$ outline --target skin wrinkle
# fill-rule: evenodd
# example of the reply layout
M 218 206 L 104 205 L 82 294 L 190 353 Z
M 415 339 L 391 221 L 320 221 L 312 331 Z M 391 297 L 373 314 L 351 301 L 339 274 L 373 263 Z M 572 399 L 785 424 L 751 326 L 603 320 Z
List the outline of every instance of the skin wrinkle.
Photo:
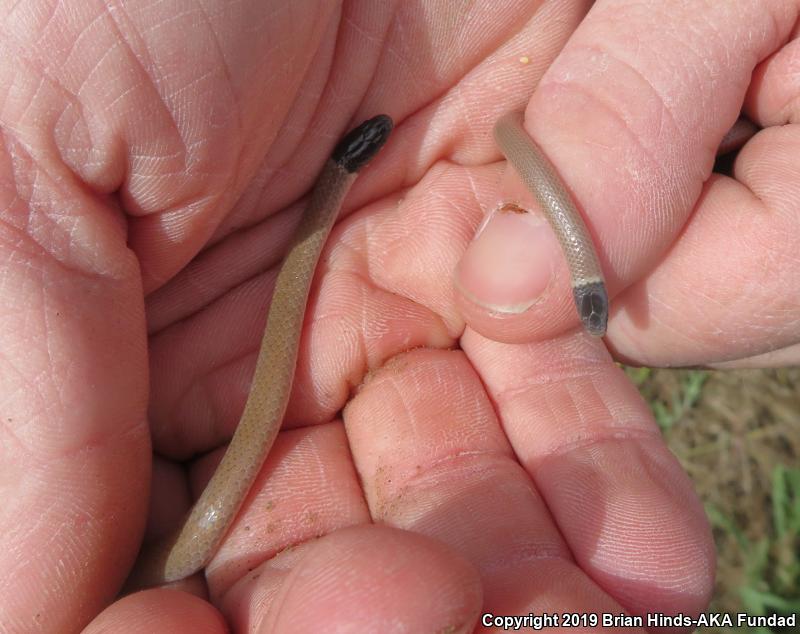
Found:
M 591 378 L 591 384 L 597 397 L 608 414 L 610 420 L 619 420 L 623 422 L 619 425 L 615 424 L 614 428 L 624 428 L 628 423 L 642 419 L 642 408 L 644 401 L 637 393 L 637 398 L 620 402 L 620 399 L 613 399 L 606 389 L 607 381 L 607 377 L 602 377 L 598 374 Z
M 518 468 L 518 463 L 513 458 L 511 452 L 495 449 L 479 451 L 457 451 L 440 456 L 426 464 L 424 468 L 419 463 L 414 470 L 395 470 L 389 477 L 382 471 L 383 467 L 378 467 L 379 473 L 373 473 L 371 477 L 376 481 L 382 480 L 381 486 L 375 488 L 375 505 L 370 505 L 373 518 L 397 522 L 405 518 L 400 511 L 411 493 L 415 498 L 409 508 L 415 507 L 422 496 L 419 492 L 425 490 L 429 484 L 436 484 L 444 480 L 457 479 L 462 480 L 465 472 L 480 474 L 480 480 L 487 479 L 497 472 L 505 469 L 509 465 Z M 404 479 L 398 480 L 401 473 L 408 473 Z M 408 522 L 399 522 L 398 526 L 409 526 Z M 485 458 L 495 458 L 487 462 Z
M 690 332 L 685 324 L 681 324 L 680 320 L 670 320 L 666 317 L 659 316 L 665 313 L 668 315 L 670 311 L 674 314 L 681 314 L 682 312 L 671 304 L 660 300 L 658 297 L 649 297 L 648 301 L 652 304 L 663 309 L 663 313 L 659 311 L 653 310 L 653 314 L 650 318 L 653 322 L 658 324 L 674 337 L 679 338 L 695 346 L 700 346 L 710 350 L 712 346 L 702 341 L 702 339 L 696 339 L 690 336 Z
M 535 459 L 539 464 L 544 459 L 555 457 L 561 457 L 579 448 L 590 448 L 594 443 L 612 439 L 619 440 L 629 440 L 654 439 L 659 437 L 657 432 L 648 432 L 638 428 L 634 429 L 626 429 L 624 420 L 612 426 L 597 427 L 587 422 L 585 417 L 587 413 L 577 405 L 587 399 L 576 398 L 573 390 L 568 392 L 572 403 L 571 414 L 565 417 L 571 420 L 578 414 L 582 417 L 584 433 L 576 440 L 555 445 L 556 450 L 548 453 L 546 457 Z M 524 405 L 531 391 L 524 386 L 511 390 L 507 389 L 497 392 L 496 401 L 504 403 L 504 407 L 513 407 L 518 400 Z M 558 398 L 556 403 L 551 403 L 550 395 L 554 394 L 554 390 L 546 390 L 544 398 L 553 419 L 558 420 L 564 416 L 564 402 Z M 591 385 L 595 386 L 602 373 L 596 372 L 586 375 L 591 381 Z M 560 380 L 535 383 L 537 387 L 552 385 L 558 388 L 561 384 Z M 575 389 L 581 389 L 573 376 L 566 378 L 566 384 L 575 386 Z M 610 410 L 602 397 L 602 390 L 593 390 L 610 413 Z M 638 420 L 635 411 L 631 417 Z M 533 470 L 539 469 L 531 464 Z M 608 420 L 615 420 L 609 415 Z M 564 394 L 559 389 L 558 394 Z M 617 416 L 621 413 L 616 410 Z M 549 374 L 552 369 L 547 369 Z
M 588 358 L 586 365 L 581 366 L 577 363 L 571 363 L 566 364 L 572 371 L 564 371 L 558 372 L 559 368 L 552 365 L 548 366 L 547 373 L 538 375 L 527 374 L 523 380 L 515 382 L 514 386 L 501 389 L 496 392 L 498 399 L 508 397 L 512 400 L 519 396 L 525 395 L 533 388 L 559 385 L 566 382 L 602 376 L 607 372 L 607 362 Z
M 182 445 L 189 446 L 189 440 L 193 435 L 198 433 L 198 423 L 206 419 L 205 433 L 212 432 L 216 429 L 211 421 L 222 416 L 216 405 L 216 401 L 204 396 L 214 391 L 203 386 L 208 383 L 213 386 L 216 375 L 225 373 L 228 368 L 232 368 L 241 370 L 242 366 L 253 366 L 252 360 L 258 355 L 253 350 L 247 350 L 222 364 L 214 367 L 210 370 L 201 374 L 198 373 L 197 378 L 187 385 L 166 414 L 174 420 L 181 420 L 179 412 L 191 411 L 201 405 L 203 409 L 212 410 L 206 418 L 194 417 L 191 425 L 179 426 L 178 429 L 184 431 L 174 440 Z
M 516 23 L 520 25 L 516 30 L 512 31 L 504 38 L 502 33 L 498 32 L 497 42 L 487 53 L 487 57 L 493 57 L 498 56 L 499 51 L 507 46 L 509 42 L 516 43 L 526 32 L 530 25 L 530 22 L 540 18 L 540 14 L 545 12 L 540 11 L 541 5 L 533 8 L 531 13 L 520 17 Z
M 590 57 L 595 52 L 606 58 L 610 59 L 632 72 L 656 99 L 661 106 L 660 112 L 667 115 L 672 126 L 671 138 L 680 138 L 679 133 L 683 128 L 675 121 L 675 117 L 667 106 L 665 97 L 656 89 L 654 83 L 648 80 L 646 75 L 632 63 L 614 54 L 611 50 L 594 45 L 575 47 L 579 54 L 582 50 L 588 51 Z M 606 110 L 616 114 L 625 123 L 625 127 L 638 141 L 638 145 L 647 155 L 652 165 L 659 165 L 660 159 L 656 160 L 656 154 L 662 150 L 653 153 L 643 146 L 641 142 L 641 136 L 635 132 L 629 122 L 624 120 L 621 112 L 617 112 L 610 104 L 606 104 Z M 658 130 L 663 128 L 663 116 L 658 117 Z M 561 86 L 570 85 L 566 83 L 560 83 Z
M 774 302 L 780 302 L 781 298 L 775 297 L 772 302 L 758 298 L 758 292 L 761 282 L 749 283 L 746 279 L 742 279 L 737 292 L 736 302 L 746 305 L 750 302 L 750 294 L 754 293 L 761 308 L 762 319 L 768 320 L 776 317 L 775 312 L 781 310 L 780 306 L 775 306 Z M 765 270 L 781 270 L 781 267 L 772 266 L 773 262 L 785 260 L 784 256 L 776 256 L 772 248 L 766 248 L 760 249 L 748 243 L 740 243 L 741 248 L 751 252 L 754 259 L 761 261 L 759 266 Z M 728 304 L 721 299 L 717 300 L 710 296 L 694 289 L 686 289 L 693 296 L 698 295 L 704 298 L 706 305 L 715 304 L 720 307 Z M 751 323 L 746 327 L 770 331 L 769 322 L 762 325 Z M 697 309 L 702 311 L 702 303 Z
M 335 247 L 335 251 L 328 258 L 329 272 L 337 272 L 351 276 L 360 282 L 362 297 L 367 298 L 369 294 L 367 289 L 371 288 L 378 292 L 393 296 L 400 296 L 414 305 L 408 311 L 418 312 L 422 310 L 430 311 L 430 316 L 442 323 L 442 319 L 434 307 L 429 306 L 420 298 L 398 293 L 381 286 L 376 285 L 375 279 L 369 268 L 369 263 L 375 260 L 371 247 L 374 241 L 369 238 L 370 228 L 369 223 L 363 231 L 356 234 L 360 248 L 354 245 L 346 229 L 338 235 L 339 239 Z M 335 267 L 338 260 L 333 257 L 334 253 L 339 255 L 343 252 L 358 259 L 358 264 L 365 263 L 364 267 L 353 267 L 349 259 L 345 266 Z M 371 307 L 367 301 L 362 310 L 362 333 L 375 333 L 375 323 L 367 328 L 366 314 Z M 404 233 L 395 240 L 401 247 L 405 246 L 404 238 L 408 238 Z M 395 243 L 390 241 L 381 250 L 385 252 L 391 251 Z M 314 317 L 315 322 L 319 322 L 330 314 L 323 314 Z M 375 360 L 366 354 L 364 358 L 368 360 L 369 364 Z M 399 213 L 397 206 L 392 214 Z M 362 268 L 366 273 L 360 273 Z
M 158 83 L 156 79 L 156 73 L 149 73 L 147 67 L 124 35 L 125 30 L 121 28 L 115 16 L 116 13 L 126 15 L 121 6 L 115 7 L 109 6 L 107 13 L 110 19 L 109 25 L 113 28 L 116 36 L 115 41 L 124 45 L 129 53 L 128 60 L 134 63 L 135 67 L 139 70 L 141 75 L 148 79 L 153 94 L 159 95 L 158 103 L 164 106 L 164 114 L 170 115 L 167 105 L 158 89 Z M 138 43 L 143 52 L 147 52 L 147 47 L 143 39 L 139 39 Z M 149 68 L 155 70 L 157 67 L 153 59 L 149 59 L 150 64 Z M 135 28 L 131 28 L 130 33 L 141 36 L 141 34 L 137 32 Z M 177 125 L 177 123 L 173 117 L 168 116 L 168 120 Z M 180 132 L 176 127 L 175 131 L 178 138 L 182 138 Z M 132 25 L 136 21 L 130 20 Z M 139 177 L 144 176 L 139 173 Z M 95 67 L 99 67 L 98 63 Z
M 213 27 L 213 22 L 204 9 L 201 2 L 197 7 L 197 11 L 203 18 L 213 41 L 218 57 L 221 61 L 221 66 L 227 87 L 229 87 L 231 94 L 237 94 L 233 87 L 234 83 L 232 77 L 229 66 L 225 57 L 218 35 Z M 240 130 L 244 129 L 242 113 L 238 106 L 234 111 L 236 122 L 235 129 Z M 234 99 L 234 103 L 238 105 L 240 101 Z
M 597 94 L 589 92 L 587 88 L 572 80 L 552 80 L 543 85 L 542 89 L 549 89 L 552 87 L 559 91 L 565 91 L 579 94 L 588 99 L 592 104 L 591 108 L 596 110 L 598 109 L 604 111 L 608 115 L 610 119 L 616 121 L 621 124 L 622 128 L 629 136 L 633 144 L 640 149 L 642 154 L 650 160 L 649 167 L 656 167 L 660 169 L 663 164 L 663 158 L 656 160 L 642 144 L 641 140 L 627 122 L 612 104 L 601 100 Z M 637 167 L 641 167 L 641 159 L 637 165 Z M 665 167 L 663 174 L 668 174 Z M 640 178 L 633 179 L 638 182 Z
M 104 62 L 115 54 L 121 48 L 124 40 L 119 39 L 113 45 L 104 51 L 102 55 L 98 58 L 89 72 L 84 76 L 82 81 L 76 88 L 74 94 L 62 84 L 56 84 L 73 97 L 77 103 L 82 103 L 81 94 L 91 80 L 95 78 L 95 74 L 103 71 Z M 88 32 L 88 27 L 92 26 L 92 23 L 80 33 L 76 42 L 70 51 L 69 56 L 76 50 L 82 36 Z M 101 14 L 96 17 L 96 21 L 100 21 L 104 15 Z M 71 61 L 68 56 L 67 63 Z
M 211 420 L 215 417 L 207 414 L 208 410 L 219 411 L 219 403 L 209 396 L 215 393 L 214 385 L 219 373 L 230 367 L 234 368 L 237 379 L 234 389 L 245 393 L 250 379 L 249 373 L 246 377 L 244 367 L 249 367 L 246 360 L 256 356 L 251 347 L 233 350 L 233 356 L 225 359 L 224 363 L 217 365 L 191 384 L 184 386 L 174 404 L 163 416 L 160 412 L 157 417 L 151 413 L 157 426 L 163 425 L 164 420 L 181 421 L 175 427 L 188 432 L 189 420 L 193 426 L 204 422 L 206 430 L 212 428 Z M 254 283 L 246 283 L 239 286 L 233 295 L 221 296 L 209 305 L 212 314 L 218 310 L 223 312 L 228 302 L 238 302 L 242 305 L 251 306 L 247 298 L 256 295 L 260 300 L 254 304 L 253 313 L 256 307 L 267 303 L 267 298 L 260 299 L 262 294 L 255 292 Z M 193 324 L 189 321 L 186 327 L 179 323 L 177 331 L 166 330 L 159 334 L 165 338 L 174 340 L 178 346 L 190 346 L 196 335 Z M 264 323 L 249 311 L 240 317 L 250 323 Z M 180 402 L 192 403 L 188 410 L 191 414 L 177 417 L 177 413 L 183 411 Z M 267 286 L 275 285 L 273 280 L 267 280 Z M 272 277 L 272 272 L 266 272 L 264 277 Z M 197 367 L 203 367 L 198 358 Z M 224 419 L 224 414 L 216 414 Z M 202 387 L 208 382 L 208 388 Z
M 657 431 L 649 432 L 639 429 L 632 429 L 624 427 L 599 427 L 595 426 L 591 428 L 591 433 L 586 433 L 570 441 L 554 444 L 548 452 L 526 460 L 526 467 L 535 476 L 544 467 L 546 462 L 556 459 L 561 459 L 581 450 L 594 449 L 605 443 L 616 444 L 629 441 L 636 445 L 642 441 L 659 440 L 660 436 Z M 602 433 L 597 433 L 599 429 Z
M 571 420 L 579 414 L 579 410 L 571 393 L 562 391 L 561 385 L 557 385 L 552 389 L 547 389 L 544 394 L 544 402 L 547 406 L 547 410 L 554 416 L 554 420 Z M 570 398 L 568 403 L 561 397 L 565 394 Z M 520 399 L 524 404 L 526 400 L 524 396 L 520 395 Z M 508 402 L 513 403 L 513 401 Z
M 152 156 L 148 155 L 140 155 L 145 161 L 151 159 L 158 163 L 166 162 L 173 163 L 167 159 L 183 157 L 182 165 L 175 167 L 171 174 L 167 170 L 166 179 L 171 176 L 183 179 L 184 171 L 192 171 L 192 164 L 186 161 L 186 157 L 193 159 L 197 163 L 202 163 L 205 159 L 191 152 L 192 144 L 186 142 L 181 132 L 181 127 L 173 114 L 173 108 L 178 104 L 169 102 L 167 93 L 159 88 L 159 84 L 156 78 L 156 73 L 148 73 L 147 68 L 130 45 L 126 48 L 130 54 L 130 59 L 135 60 L 137 66 L 145 76 L 149 78 L 153 93 L 159 96 L 158 102 L 163 105 L 159 121 L 168 120 L 173 124 L 174 138 L 180 139 L 183 151 L 179 148 L 171 155 Z M 169 208 L 158 210 L 163 218 L 169 218 L 170 214 L 179 213 L 178 221 L 185 223 L 191 219 L 192 209 L 202 209 L 207 200 L 212 200 L 212 195 L 199 199 L 190 192 L 186 192 L 183 199 L 173 199 L 170 206 L 174 208 L 171 213 Z M 149 197 L 150 190 L 146 186 L 148 175 L 139 168 L 136 178 L 136 191 L 134 207 L 139 208 Z M 228 171 L 228 185 L 221 188 L 221 192 L 234 184 L 238 170 L 234 168 Z M 156 186 L 165 180 L 165 174 L 163 172 L 158 176 L 148 177 L 154 181 Z M 179 96 L 182 90 L 186 90 L 192 82 L 172 92 L 173 97 Z M 117 41 L 128 44 L 127 40 L 123 37 L 121 31 L 117 29 L 118 36 Z M 132 164 L 138 155 L 128 152 L 128 162 Z M 126 179 L 126 186 L 130 187 L 132 183 L 128 180 L 129 176 L 134 170 L 129 168 Z M 139 42 L 141 50 L 147 51 L 147 45 L 144 40 Z M 116 27 L 117 23 L 113 16 L 113 12 L 109 10 L 109 15 L 112 19 L 111 23 Z M 151 59 L 150 68 L 155 69 L 159 66 Z M 182 206 L 187 208 L 186 211 L 179 211 Z M 216 174 L 216 172 L 208 171 L 208 175 Z M 135 209 L 129 209 L 129 213 L 135 213 Z M 101 68 L 99 62 L 95 68 Z M 193 201 L 187 205 L 186 200 Z M 134 199 L 128 202 L 134 203 Z M 150 147 L 154 147 L 151 142 Z M 200 141 L 195 144 L 199 145 Z M 185 12 L 189 14 L 193 12 Z M 179 108 L 176 112 L 180 112 Z

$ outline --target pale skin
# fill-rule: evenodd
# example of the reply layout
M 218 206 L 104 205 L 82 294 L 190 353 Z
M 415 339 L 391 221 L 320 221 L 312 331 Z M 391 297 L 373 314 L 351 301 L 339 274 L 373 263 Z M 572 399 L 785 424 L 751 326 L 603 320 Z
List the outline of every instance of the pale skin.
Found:
M 334 624 L 368 630 L 399 621 L 412 631 L 472 631 L 483 612 L 567 611 L 692 612 L 705 608 L 713 582 L 713 549 L 707 524 L 688 481 L 613 358 L 654 365 L 717 363 L 780 364 L 798 362 L 798 188 L 797 88 L 787 81 L 798 2 L 740 2 L 730 16 L 701 1 L 664 14 L 661 3 L 599 2 L 577 30 L 589 3 L 556 2 L 539 11 L 524 2 L 502 15 L 478 2 L 456 16 L 350 2 L 343 15 L 330 6 L 251 2 L 226 8 L 187 2 L 107 9 L 75 3 L 68 19 L 33 2 L 3 7 L 3 268 L 0 389 L 3 395 L 0 621 L 31 631 L 73 631 L 133 630 L 219 632 L 257 626 L 266 631 L 319 631 Z M 329 245 L 312 296 L 287 427 L 221 550 L 206 571 L 210 601 L 172 590 L 151 590 L 108 605 L 132 566 L 148 513 L 150 444 L 155 446 L 153 534 L 175 521 L 190 502 L 179 460 L 210 453 L 187 466 L 195 491 L 210 474 L 245 400 L 276 263 L 303 195 L 339 134 L 352 123 L 384 111 L 398 123 L 393 140 L 357 182 Z M 527 108 L 527 129 L 559 168 L 595 235 L 613 303 L 605 346 L 579 331 L 560 253 L 542 233 L 532 262 L 499 257 L 491 240 L 537 239 L 501 222 L 469 246 L 488 209 L 520 194 L 491 140 L 491 123 L 505 111 Z M 709 177 L 715 146 L 745 103 L 746 112 L 765 130 L 745 146 L 732 177 Z M 549 283 L 546 294 L 525 312 L 497 317 L 498 308 L 531 300 Z M 186 586 L 205 593 L 199 577 Z

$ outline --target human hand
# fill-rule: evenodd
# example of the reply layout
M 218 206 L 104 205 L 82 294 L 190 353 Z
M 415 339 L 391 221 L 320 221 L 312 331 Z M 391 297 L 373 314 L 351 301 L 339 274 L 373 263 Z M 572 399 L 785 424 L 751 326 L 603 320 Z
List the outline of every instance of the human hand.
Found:
M 6 480 L 16 485 L 3 521 L 5 586 L 3 622 L 49 631 L 74 630 L 116 591 L 133 557 L 145 514 L 147 433 L 143 416 L 147 382 L 141 290 L 158 288 L 149 298 L 151 416 L 156 450 L 177 459 L 211 449 L 229 436 L 247 390 L 272 275 L 256 273 L 275 262 L 301 206 L 292 202 L 310 185 L 326 151 L 350 120 L 386 110 L 402 123 L 390 145 L 352 192 L 349 217 L 335 230 L 311 306 L 289 421 L 324 424 L 284 433 L 235 527 L 208 572 L 212 599 L 234 626 L 259 623 L 277 631 L 356 622 L 363 629 L 399 621 L 418 631 L 452 626 L 467 631 L 480 611 L 697 610 L 711 589 L 711 546 L 701 511 L 679 467 L 660 442 L 644 407 L 600 347 L 576 332 L 529 345 L 493 344 L 468 330 L 461 339 L 463 351 L 423 350 L 396 357 L 412 347 L 451 347 L 464 330 L 450 290 L 451 272 L 495 193 L 499 164 L 488 132 L 495 117 L 520 104 L 581 16 L 582 6 L 552 3 L 519 30 L 535 6 L 498 16 L 489 5 L 458 16 L 347 5 L 332 57 L 332 14 L 285 14 L 253 3 L 248 16 L 213 13 L 206 22 L 182 4 L 134 12 L 114 10 L 103 20 L 58 17 L 24 32 L 42 65 L 5 68 L 30 90 L 6 109 L 7 148 L 6 210 L 21 206 L 29 223 L 7 225 L 25 240 L 9 241 L 6 282 L 24 311 L 5 311 L 3 331 L 32 342 L 2 387 L 8 403 Z M 212 606 L 187 595 L 158 589 L 130 597 L 109 608 L 91 627 L 154 622 L 169 632 L 201 621 L 208 632 L 223 628 Z M 180 473 L 163 463 L 153 487 L 170 510 L 179 510 Z M 347 408 L 344 428 L 334 417 L 368 368 L 376 370 Z M 82 108 L 56 90 L 33 90 L 53 74 Z M 193 469 L 198 487 L 212 466 L 213 454 Z M 56 586 L 44 597 L 19 591 Z M 182 273 L 175 273 L 202 247 L 203 253 Z M 518 67 L 523 52 L 537 63 Z M 77 51 L 60 66 L 61 50 Z M 372 526 L 378 520 L 406 531 Z
M 800 330 L 796 326 L 800 305 L 800 286 L 795 255 L 798 249 L 795 141 L 795 76 L 797 3 L 790 2 L 750 2 L 704 8 L 700 3 L 669 4 L 600 1 L 551 67 L 527 107 L 526 127 L 564 174 L 595 235 L 613 300 L 606 342 L 618 360 L 652 366 L 720 365 L 761 367 L 794 364 L 800 359 Z M 457 279 L 469 325 L 492 339 L 515 342 L 548 336 L 575 322 L 565 266 L 549 227 L 533 215 L 496 214 L 462 260 Z M 717 145 L 742 110 L 764 130 L 744 146 L 735 163 L 732 177 L 711 173 Z M 513 175 L 504 181 L 499 199 L 529 198 Z

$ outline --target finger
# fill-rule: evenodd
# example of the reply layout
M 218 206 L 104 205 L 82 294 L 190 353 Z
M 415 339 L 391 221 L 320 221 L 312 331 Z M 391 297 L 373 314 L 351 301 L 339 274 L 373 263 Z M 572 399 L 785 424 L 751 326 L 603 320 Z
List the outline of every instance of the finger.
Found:
M 717 145 L 738 116 L 753 69 L 783 43 L 793 24 L 796 8 L 789 2 L 745 2 L 734 13 L 717 3 L 690 2 L 677 6 L 612 0 L 596 4 L 539 84 L 526 110 L 526 127 L 566 181 L 594 237 L 610 290 L 616 294 L 654 267 L 679 236 L 711 170 Z M 567 269 L 553 235 L 536 212 L 490 219 L 465 255 L 458 283 L 465 290 L 464 307 L 469 324 L 491 338 L 515 342 L 545 336 L 577 324 L 577 316 L 569 309 L 570 285 Z M 523 208 L 536 210 L 513 174 L 502 185 L 497 201 L 519 199 Z M 631 39 L 631 33 L 651 33 L 646 42 Z M 625 308 L 625 300 L 616 302 L 618 313 Z
M 453 547 L 479 570 L 484 588 L 484 610 L 497 614 L 522 614 L 548 612 L 616 612 L 620 606 L 579 569 L 536 486 L 517 462 L 479 380 L 462 352 L 420 350 L 403 355 L 372 375 L 344 412 L 347 432 L 372 515 L 378 521 L 433 537 Z
M 800 264 L 796 257 L 800 242 L 796 229 L 800 215 L 800 169 L 795 158 L 800 150 L 800 87 L 793 80 L 792 60 L 800 48 L 800 40 L 793 39 L 757 67 L 744 105 L 749 115 L 761 126 L 774 126 L 757 135 L 737 157 L 731 178 L 714 176 L 706 183 L 699 202 L 682 237 L 656 271 L 626 292 L 625 311 L 618 315 L 614 327 L 614 347 L 619 357 L 633 363 L 656 365 L 685 365 L 706 364 L 718 367 L 771 367 L 798 364 L 800 333 L 795 325 L 800 314 Z M 692 301 L 700 288 L 713 289 L 711 301 Z M 639 334 L 646 329 L 646 340 Z
M 154 634 L 171 634 L 175 632 L 191 632 L 199 634 L 223 634 L 229 632 L 221 614 L 207 602 L 192 595 L 172 590 L 158 589 L 144 591 L 130 595 L 116 602 L 101 612 L 83 632 L 83 634 L 100 634 L 111 632 L 118 634 L 148 632 Z
M 712 367 L 719 369 L 760 368 L 773 368 L 790 367 L 800 365 L 800 344 L 797 344 L 752 357 L 738 359 L 726 362 L 712 364 Z
M 345 529 L 283 553 L 246 577 L 225 595 L 222 607 L 236 631 L 297 632 L 351 631 L 356 632 L 472 632 L 481 607 L 481 587 L 475 571 L 467 562 L 440 543 L 416 534 L 378 526 L 363 526 Z
M 651 274 L 625 291 L 610 329 L 612 345 L 618 357 L 630 363 L 657 366 L 676 366 L 718 363 L 756 356 L 800 343 L 797 321 L 800 316 L 800 262 L 796 257 L 800 244 L 796 229 L 800 215 L 800 167 L 795 159 L 800 151 L 800 125 L 764 129 L 741 150 L 734 165 L 734 179 L 715 175 L 707 182 L 695 212 L 678 241 L 661 264 Z
M 613 364 L 601 344 L 584 333 L 566 335 L 551 341 L 525 345 L 496 343 L 468 330 L 461 343 L 495 402 L 504 429 L 520 461 L 534 481 L 578 564 L 596 583 L 633 613 L 695 614 L 705 608 L 713 587 L 714 554 L 713 543 L 703 509 L 679 463 L 666 447 L 648 409 L 622 371 Z
M 796 23 L 789 41 L 755 69 L 752 82 L 745 101 L 745 108 L 749 115 L 762 127 L 780 126 L 800 123 L 800 100 L 798 96 L 800 89 L 797 81 L 796 60 L 800 50 L 800 26 Z

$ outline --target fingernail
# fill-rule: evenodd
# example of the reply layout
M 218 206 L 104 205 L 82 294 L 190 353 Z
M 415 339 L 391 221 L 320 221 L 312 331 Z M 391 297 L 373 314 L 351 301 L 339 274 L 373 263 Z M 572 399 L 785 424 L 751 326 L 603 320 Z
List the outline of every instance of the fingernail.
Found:
M 514 202 L 503 202 L 488 215 L 465 252 L 456 270 L 455 282 L 459 290 L 471 301 L 493 312 L 515 314 L 523 312 L 532 306 L 546 290 L 553 276 L 553 263 L 557 261 L 559 248 L 556 238 L 544 217 Z

